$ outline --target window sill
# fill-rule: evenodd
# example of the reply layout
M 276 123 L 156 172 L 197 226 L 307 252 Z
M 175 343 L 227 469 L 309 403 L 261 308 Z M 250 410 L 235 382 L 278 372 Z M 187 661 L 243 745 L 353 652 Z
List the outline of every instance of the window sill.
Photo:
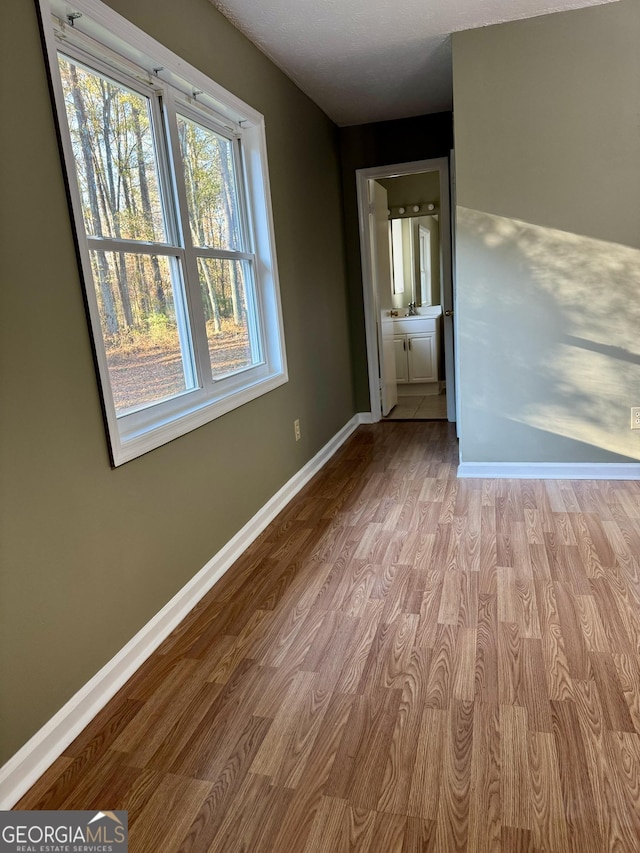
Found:
M 194 430 L 286 383 L 288 379 L 288 374 L 284 371 L 259 380 L 239 391 L 235 391 L 227 396 L 203 402 L 171 416 L 167 416 L 165 420 L 155 420 L 152 424 L 127 432 L 121 422 L 111 425 L 110 434 L 117 437 L 111 444 L 113 466 L 117 467 Z

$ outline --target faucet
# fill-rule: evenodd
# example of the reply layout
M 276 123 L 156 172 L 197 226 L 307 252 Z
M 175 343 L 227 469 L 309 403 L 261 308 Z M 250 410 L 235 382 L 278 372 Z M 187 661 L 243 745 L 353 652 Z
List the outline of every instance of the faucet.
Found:
M 407 316 L 414 316 L 418 314 L 417 307 L 415 302 L 410 302 L 408 305 L 408 312 Z

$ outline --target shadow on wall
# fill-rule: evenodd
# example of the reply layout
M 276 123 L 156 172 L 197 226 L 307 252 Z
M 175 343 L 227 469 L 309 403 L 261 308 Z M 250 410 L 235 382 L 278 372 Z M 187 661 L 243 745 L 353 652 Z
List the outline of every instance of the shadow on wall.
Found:
M 459 207 L 457 211 L 457 257 L 458 343 L 460 354 L 462 453 L 464 461 L 536 461 L 581 462 L 640 460 L 640 432 L 631 432 L 629 406 L 640 405 L 640 250 Z

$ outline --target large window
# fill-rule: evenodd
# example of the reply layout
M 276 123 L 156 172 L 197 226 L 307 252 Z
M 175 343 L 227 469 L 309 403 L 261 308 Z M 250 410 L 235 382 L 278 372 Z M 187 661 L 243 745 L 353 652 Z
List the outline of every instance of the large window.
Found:
M 96 0 L 80 0 L 70 13 L 68 0 L 40 0 L 91 322 L 114 464 L 123 463 L 216 417 L 287 381 L 271 222 L 262 117 Z

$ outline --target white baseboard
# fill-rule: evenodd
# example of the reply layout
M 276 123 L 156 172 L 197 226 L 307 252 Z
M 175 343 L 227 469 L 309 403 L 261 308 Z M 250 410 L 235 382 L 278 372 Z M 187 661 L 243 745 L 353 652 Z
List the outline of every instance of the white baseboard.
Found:
M 460 463 L 457 474 L 459 478 L 498 478 L 521 479 L 557 479 L 570 480 L 574 479 L 613 480 L 633 480 L 640 479 L 640 463 L 501 463 L 480 462 L 476 463 Z
M 371 412 L 361 412 L 355 416 L 358 420 L 358 424 L 369 424 L 373 423 L 373 420 Z
M 326 463 L 361 423 L 368 422 L 365 415 L 356 415 L 258 511 L 250 520 L 120 651 L 55 714 L 0 770 L 0 809 L 10 809 L 36 781 L 126 682 L 277 515 Z

